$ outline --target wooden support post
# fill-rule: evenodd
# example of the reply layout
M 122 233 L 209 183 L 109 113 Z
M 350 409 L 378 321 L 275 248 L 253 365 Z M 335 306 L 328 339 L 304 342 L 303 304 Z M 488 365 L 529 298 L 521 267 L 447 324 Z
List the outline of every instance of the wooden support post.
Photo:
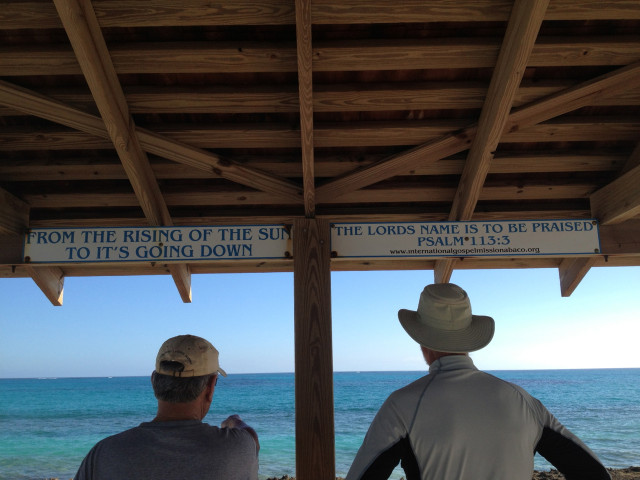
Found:
M 296 480 L 335 480 L 335 455 L 331 311 L 330 280 L 330 226 L 328 221 L 313 219 L 297 219 L 293 226 L 295 338 L 295 400 L 296 422 Z

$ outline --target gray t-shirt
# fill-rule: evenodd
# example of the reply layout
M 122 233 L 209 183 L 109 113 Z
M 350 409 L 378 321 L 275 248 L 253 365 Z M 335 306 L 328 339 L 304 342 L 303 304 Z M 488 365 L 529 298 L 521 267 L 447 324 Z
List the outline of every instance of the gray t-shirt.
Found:
M 76 475 L 74 480 L 142 480 L 146 479 L 163 480 L 219 479 L 230 480 L 256 480 L 258 473 L 258 455 L 256 443 L 253 438 L 246 430 L 237 428 L 218 428 L 194 419 L 184 421 L 158 422 L 143 423 L 139 426 L 104 439 L 96 444 L 84 459 Z

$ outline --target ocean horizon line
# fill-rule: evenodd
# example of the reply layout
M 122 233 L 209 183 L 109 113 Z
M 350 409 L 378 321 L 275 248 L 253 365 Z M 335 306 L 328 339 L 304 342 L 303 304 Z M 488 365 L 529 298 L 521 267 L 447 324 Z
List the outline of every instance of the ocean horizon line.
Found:
M 526 369 L 518 368 L 510 369 L 506 368 L 500 369 L 481 369 L 487 373 L 497 372 L 527 372 L 588 371 L 602 371 L 625 370 L 640 370 L 640 367 L 593 367 L 591 368 L 534 368 Z M 151 373 L 147 374 L 135 375 L 100 375 L 66 376 L 62 375 L 56 376 L 9 377 L 0 377 L 0 380 L 46 380 L 69 379 L 98 379 L 121 378 L 141 378 L 150 377 Z M 422 372 L 426 375 L 428 372 L 428 367 L 423 370 L 334 370 L 333 374 L 386 373 L 384 374 L 395 373 L 415 373 Z M 227 373 L 231 376 L 248 375 L 294 375 L 295 371 L 267 371 L 265 372 L 249 372 Z

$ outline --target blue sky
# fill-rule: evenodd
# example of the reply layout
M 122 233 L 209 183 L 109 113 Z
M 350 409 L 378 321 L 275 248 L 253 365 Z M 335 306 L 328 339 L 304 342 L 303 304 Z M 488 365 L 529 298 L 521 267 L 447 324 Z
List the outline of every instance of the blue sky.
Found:
M 148 375 L 153 369 L 157 349 L 166 338 L 188 332 L 208 338 L 221 352 L 221 365 L 230 373 L 290 372 L 294 370 L 293 317 L 293 274 L 285 273 L 194 275 L 192 279 L 193 304 L 183 304 L 170 276 L 65 278 L 64 306 L 53 307 L 31 279 L 0 279 L 0 377 L 127 376 Z M 474 313 L 492 316 L 496 321 L 496 333 L 490 346 L 471 354 L 477 366 L 485 370 L 516 369 L 640 367 L 637 343 L 640 335 L 640 267 L 592 268 L 569 299 L 561 297 L 557 269 L 454 271 L 451 281 L 468 291 Z M 404 332 L 396 319 L 399 308 L 416 309 L 421 289 L 433 280 L 433 271 L 336 272 L 332 274 L 332 314 L 334 371 L 421 370 L 426 368 L 418 347 Z

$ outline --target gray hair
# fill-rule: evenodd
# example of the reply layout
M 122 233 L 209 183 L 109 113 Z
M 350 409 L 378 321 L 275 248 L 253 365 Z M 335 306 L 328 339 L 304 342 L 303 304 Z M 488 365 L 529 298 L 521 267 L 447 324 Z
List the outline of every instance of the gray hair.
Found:
M 155 396 L 159 400 L 174 403 L 184 403 L 194 401 L 205 389 L 211 377 L 218 376 L 215 374 L 192 377 L 176 377 L 160 374 L 154 371 L 151 377 L 151 381 Z

